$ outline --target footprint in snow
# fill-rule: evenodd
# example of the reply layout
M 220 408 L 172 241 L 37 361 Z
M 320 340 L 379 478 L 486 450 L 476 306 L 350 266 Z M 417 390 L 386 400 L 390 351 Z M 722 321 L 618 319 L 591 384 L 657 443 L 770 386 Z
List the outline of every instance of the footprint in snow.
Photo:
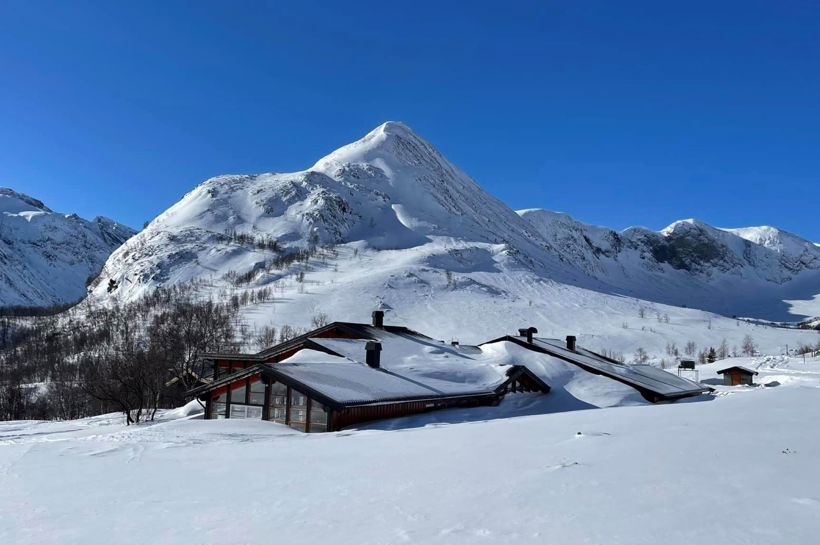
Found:
M 613 435 L 607 432 L 580 432 L 580 431 L 576 433 L 575 437 L 577 438 L 581 438 L 586 436 L 593 437 L 609 436 Z
M 558 470 L 576 466 L 581 465 L 577 462 L 573 461 L 574 462 L 566 462 L 559 464 L 551 466 L 547 466 L 545 469 L 548 471 L 556 471 Z

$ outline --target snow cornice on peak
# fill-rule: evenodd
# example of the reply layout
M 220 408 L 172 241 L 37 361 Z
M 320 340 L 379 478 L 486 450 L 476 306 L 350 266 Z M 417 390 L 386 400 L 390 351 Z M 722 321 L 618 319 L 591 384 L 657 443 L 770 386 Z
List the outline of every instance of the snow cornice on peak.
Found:
M 39 211 L 51 213 L 52 211 L 41 201 L 27 195 L 6 187 L 0 187 L 0 212 L 17 213 L 25 211 Z

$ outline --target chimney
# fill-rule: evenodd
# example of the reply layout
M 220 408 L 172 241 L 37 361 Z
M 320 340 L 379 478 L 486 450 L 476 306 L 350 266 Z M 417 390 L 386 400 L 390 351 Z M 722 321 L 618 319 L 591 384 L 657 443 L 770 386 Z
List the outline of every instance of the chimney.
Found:
M 383 328 L 384 322 L 384 312 L 380 310 L 372 311 L 372 323 L 373 327 L 379 328 Z
M 367 365 L 373 368 L 380 368 L 380 353 L 382 349 L 381 343 L 373 341 L 368 341 L 365 346 L 366 352 L 366 361 Z
M 530 327 L 525 329 L 523 328 L 519 329 L 519 336 L 526 337 L 527 343 L 533 343 L 533 334 L 538 332 L 537 328 L 533 327 Z
M 575 351 L 576 349 L 576 337 L 574 336 L 567 336 L 566 339 L 566 345 L 567 349 L 571 351 Z
M 451 344 L 454 347 L 458 347 L 459 345 L 459 341 L 457 340 L 453 340 L 452 339 Z

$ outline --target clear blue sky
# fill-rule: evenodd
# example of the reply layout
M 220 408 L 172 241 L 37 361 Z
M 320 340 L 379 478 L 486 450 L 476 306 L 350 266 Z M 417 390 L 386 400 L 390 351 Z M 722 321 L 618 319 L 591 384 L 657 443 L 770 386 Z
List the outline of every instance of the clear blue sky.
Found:
M 60 2 L 3 0 L 0 11 L 0 183 L 41 198 L 53 208 L 86 216 L 107 215 L 138 228 L 202 180 L 217 174 L 299 170 L 388 119 L 405 121 L 487 189 L 514 208 L 540 207 L 567 212 L 582 220 L 619 228 L 637 224 L 659 229 L 677 218 L 696 217 L 719 226 L 774 224 L 820 242 L 820 4 L 809 2 L 615 2 L 611 1 L 469 2 L 250 2 Z

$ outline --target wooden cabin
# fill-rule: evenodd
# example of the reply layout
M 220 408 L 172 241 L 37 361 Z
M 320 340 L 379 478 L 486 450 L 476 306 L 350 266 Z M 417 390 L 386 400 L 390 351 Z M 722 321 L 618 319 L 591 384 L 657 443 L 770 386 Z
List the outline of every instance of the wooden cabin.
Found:
M 723 375 L 724 385 L 730 386 L 743 385 L 754 385 L 753 377 L 759 373 L 757 371 L 740 366 L 734 366 L 717 371 L 717 373 Z
M 494 388 L 471 388 L 465 384 L 463 392 L 443 393 L 412 379 L 354 362 L 334 361 L 336 362 L 257 364 L 221 378 L 206 386 L 193 390 L 189 393 L 205 401 L 207 419 L 236 418 L 258 418 L 287 425 L 296 430 L 307 432 L 333 431 L 362 422 L 410 415 L 453 407 L 474 407 L 498 404 L 505 395 L 512 392 L 549 392 L 549 386 L 523 366 L 508 366 L 506 380 Z
M 403 327 L 385 326 L 380 312 L 375 312 L 373 324 L 336 322 L 253 355 L 221 354 L 206 356 L 213 362 L 214 380 L 187 393 L 205 402 L 205 419 L 238 418 L 257 418 L 283 424 L 304 432 L 334 431 L 363 422 L 399 417 L 448 408 L 496 405 L 509 393 L 549 393 L 550 386 L 524 366 L 503 364 L 489 365 L 485 357 L 476 362 L 476 357 L 482 355 L 478 347 L 446 344 Z M 403 357 L 412 360 L 412 365 L 401 364 Z

